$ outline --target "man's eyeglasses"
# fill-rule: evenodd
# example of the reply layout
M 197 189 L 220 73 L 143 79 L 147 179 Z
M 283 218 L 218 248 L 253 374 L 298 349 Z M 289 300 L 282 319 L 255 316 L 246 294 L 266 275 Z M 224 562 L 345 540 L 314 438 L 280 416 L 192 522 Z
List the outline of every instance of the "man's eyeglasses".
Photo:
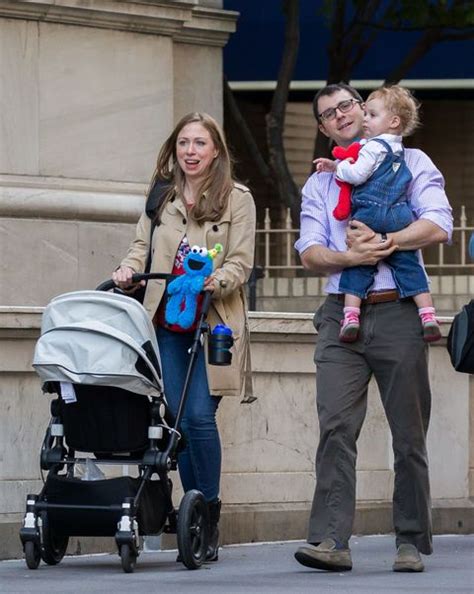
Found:
M 346 113 L 353 109 L 355 104 L 360 104 L 362 101 L 353 98 L 345 100 L 340 102 L 333 108 L 329 108 L 324 111 L 317 116 L 324 121 L 328 121 L 333 120 L 336 116 L 336 111 L 338 110 L 342 113 Z

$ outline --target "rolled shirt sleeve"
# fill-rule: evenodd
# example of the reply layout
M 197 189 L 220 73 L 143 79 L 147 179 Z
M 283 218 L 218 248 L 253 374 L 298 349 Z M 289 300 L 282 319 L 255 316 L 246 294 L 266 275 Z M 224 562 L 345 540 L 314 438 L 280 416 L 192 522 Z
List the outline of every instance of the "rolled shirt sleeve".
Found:
M 448 243 L 451 243 L 453 230 L 453 219 L 452 210 L 445 192 L 445 186 L 444 179 L 441 173 L 426 154 L 417 149 L 408 149 L 405 151 L 407 164 L 413 176 L 413 179 L 409 186 L 408 191 L 411 207 L 416 219 L 422 219 L 431 221 L 446 232 L 448 236 Z
M 300 236 L 295 243 L 295 249 L 301 254 L 307 249 L 313 245 L 320 245 L 328 247 L 328 231 L 329 227 L 326 201 L 323 199 L 324 191 L 328 192 L 328 185 L 333 176 L 327 173 L 313 174 L 307 181 L 302 190 L 302 208 L 300 216 Z

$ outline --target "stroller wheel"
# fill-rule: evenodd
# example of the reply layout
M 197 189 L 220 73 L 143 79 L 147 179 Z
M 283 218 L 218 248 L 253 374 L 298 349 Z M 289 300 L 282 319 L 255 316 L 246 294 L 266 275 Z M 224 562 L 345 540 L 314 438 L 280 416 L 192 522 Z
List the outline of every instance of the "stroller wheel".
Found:
M 41 558 L 39 546 L 35 542 L 31 541 L 27 541 L 24 545 L 25 560 L 28 568 L 31 569 L 37 569 L 40 563 Z
M 136 565 L 137 555 L 132 551 L 132 547 L 128 544 L 122 544 L 120 547 L 120 554 L 121 558 L 122 568 L 125 573 L 133 573 Z
M 184 565 L 189 569 L 198 569 L 203 564 L 207 551 L 209 532 L 208 507 L 201 492 L 196 490 L 192 490 L 185 493 L 180 505 L 178 513 L 177 530 L 177 538 L 179 554 Z
M 55 535 L 50 528 L 47 512 L 41 512 L 42 528 L 42 542 L 41 551 L 40 551 L 42 560 L 49 565 L 57 565 L 62 559 L 66 552 L 69 540 L 68 536 Z

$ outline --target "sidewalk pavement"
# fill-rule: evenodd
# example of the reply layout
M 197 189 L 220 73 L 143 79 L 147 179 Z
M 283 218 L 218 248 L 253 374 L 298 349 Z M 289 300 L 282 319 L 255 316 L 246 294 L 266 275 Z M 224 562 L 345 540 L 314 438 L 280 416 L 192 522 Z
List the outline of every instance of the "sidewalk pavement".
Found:
M 393 536 L 375 536 L 353 537 L 351 543 L 354 568 L 351 572 L 339 573 L 322 572 L 305 568 L 294 560 L 294 552 L 301 543 L 289 542 L 226 546 L 221 550 L 219 562 L 207 565 L 197 571 L 189 571 L 180 563 L 175 563 L 176 551 L 141 553 L 134 574 L 123 574 L 118 555 L 98 555 L 67 557 L 57 566 L 42 565 L 36 570 L 28 570 L 22 560 L 0 562 L 0 593 L 62 594 L 69 593 L 152 593 L 233 594 L 247 593 L 284 594 L 317 593 L 346 594 L 359 593 L 390 594 L 427 592 L 431 594 L 474 593 L 474 535 L 462 536 L 455 535 L 434 537 L 435 554 L 424 558 L 426 569 L 424 573 L 392 573 L 391 568 L 395 551 Z

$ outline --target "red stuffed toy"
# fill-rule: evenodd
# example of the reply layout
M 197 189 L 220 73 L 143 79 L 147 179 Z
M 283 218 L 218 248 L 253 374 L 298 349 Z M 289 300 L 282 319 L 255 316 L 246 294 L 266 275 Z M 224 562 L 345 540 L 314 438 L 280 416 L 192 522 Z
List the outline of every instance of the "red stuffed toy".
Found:
M 336 179 L 336 183 L 340 188 L 338 203 L 333 211 L 333 216 L 338 220 L 342 221 L 349 217 L 351 210 L 351 201 L 352 185 L 346 182 L 340 181 Z M 354 142 L 346 148 L 339 146 L 334 147 L 332 154 L 334 158 L 341 160 L 350 159 L 354 162 L 356 162 L 362 145 L 358 142 Z

